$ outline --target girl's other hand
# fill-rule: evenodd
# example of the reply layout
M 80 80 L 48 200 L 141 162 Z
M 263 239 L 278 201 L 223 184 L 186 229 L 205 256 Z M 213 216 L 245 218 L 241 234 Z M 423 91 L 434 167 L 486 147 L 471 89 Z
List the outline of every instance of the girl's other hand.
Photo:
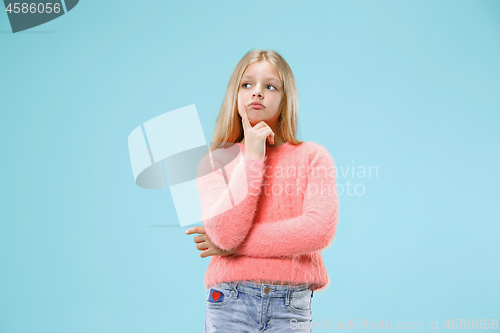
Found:
M 262 158 L 265 156 L 266 140 L 269 140 L 269 144 L 274 144 L 274 133 L 270 127 L 265 121 L 261 121 L 252 127 L 249 121 L 246 106 L 242 103 L 241 108 L 242 123 L 244 132 L 245 144 L 245 156 L 252 158 Z
M 187 235 L 195 233 L 202 234 L 199 236 L 195 236 L 193 241 L 197 244 L 196 248 L 201 251 L 205 251 L 199 255 L 203 258 L 214 255 L 230 255 L 236 252 L 236 249 L 234 249 L 227 251 L 222 250 L 215 246 L 210 240 L 206 234 L 204 227 L 195 227 L 187 230 L 186 233 Z

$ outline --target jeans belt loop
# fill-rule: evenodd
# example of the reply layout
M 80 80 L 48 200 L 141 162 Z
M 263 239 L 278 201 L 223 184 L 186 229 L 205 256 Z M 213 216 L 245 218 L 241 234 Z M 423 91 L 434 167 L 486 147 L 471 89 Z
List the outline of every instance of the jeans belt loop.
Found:
M 290 288 L 291 287 L 287 286 L 286 296 L 286 300 L 285 305 L 288 306 L 290 302 L 291 295 Z
M 235 291 L 234 295 L 234 299 L 237 299 L 239 291 L 237 289 L 238 283 L 235 283 L 235 285 L 233 289 Z

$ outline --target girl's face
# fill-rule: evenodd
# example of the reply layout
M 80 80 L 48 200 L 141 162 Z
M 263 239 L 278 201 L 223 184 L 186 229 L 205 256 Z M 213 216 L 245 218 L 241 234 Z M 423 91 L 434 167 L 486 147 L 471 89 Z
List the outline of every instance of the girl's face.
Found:
M 244 112 L 241 106 L 243 104 L 246 106 L 249 120 L 252 125 L 256 124 L 261 121 L 265 121 L 270 127 L 277 128 L 278 119 L 283 107 L 284 99 L 284 95 L 282 83 L 278 72 L 274 66 L 268 61 L 259 61 L 248 66 L 243 74 L 239 87 L 238 94 L 238 106 L 239 113 Z M 260 102 L 261 106 L 258 105 Z

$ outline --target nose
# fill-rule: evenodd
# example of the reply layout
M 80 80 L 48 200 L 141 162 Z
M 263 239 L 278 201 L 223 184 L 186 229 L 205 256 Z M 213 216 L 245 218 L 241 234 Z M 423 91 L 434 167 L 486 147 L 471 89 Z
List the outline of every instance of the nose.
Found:
M 256 96 L 261 97 L 263 97 L 263 95 L 259 87 L 257 86 L 254 91 L 253 95 L 254 99 Z

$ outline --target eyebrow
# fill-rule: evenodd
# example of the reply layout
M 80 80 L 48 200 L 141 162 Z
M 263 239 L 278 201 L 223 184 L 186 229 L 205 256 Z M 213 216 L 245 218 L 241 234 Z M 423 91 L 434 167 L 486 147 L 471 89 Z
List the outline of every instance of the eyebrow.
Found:
M 269 77 L 264 78 L 268 80 L 273 80 L 277 81 L 281 83 L 281 81 L 277 78 L 273 76 Z M 254 76 L 252 75 L 246 74 L 242 76 L 242 78 L 243 80 L 243 77 L 254 78 Z

